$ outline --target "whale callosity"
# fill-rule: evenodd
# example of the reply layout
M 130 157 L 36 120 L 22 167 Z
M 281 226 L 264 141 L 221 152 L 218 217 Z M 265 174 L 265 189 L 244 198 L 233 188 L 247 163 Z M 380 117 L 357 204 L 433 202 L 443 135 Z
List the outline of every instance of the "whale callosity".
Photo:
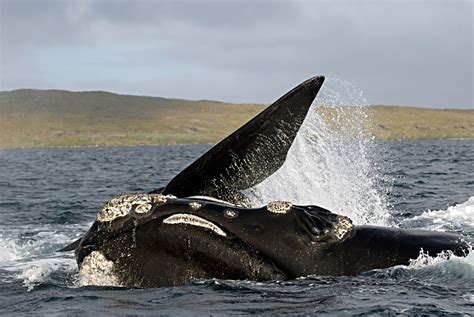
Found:
M 220 236 L 226 237 L 227 235 L 220 227 L 211 222 L 196 215 L 180 213 L 181 214 L 175 214 L 163 220 L 164 224 L 176 225 L 177 224 L 182 224 L 200 227 L 208 229 Z
M 151 194 L 133 194 L 129 195 L 123 195 L 115 197 L 106 203 L 99 211 L 97 215 L 97 221 L 102 223 L 105 222 L 110 222 L 118 218 L 125 217 L 133 211 L 138 214 L 145 214 L 151 211 L 153 205 L 158 206 L 164 205 L 171 199 L 175 199 L 176 197 L 171 195 Z
M 279 214 L 286 214 L 290 209 L 291 211 L 292 203 L 285 201 L 272 201 L 274 202 L 269 202 L 267 205 L 267 210 L 272 213 Z

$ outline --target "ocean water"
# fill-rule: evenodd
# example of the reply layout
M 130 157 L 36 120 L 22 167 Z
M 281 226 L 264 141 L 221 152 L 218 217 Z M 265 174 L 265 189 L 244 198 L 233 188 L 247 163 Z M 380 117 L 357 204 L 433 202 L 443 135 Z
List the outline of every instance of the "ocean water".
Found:
M 461 258 L 430 257 L 422 254 L 409 265 L 371 271 L 352 277 L 305 276 L 295 280 L 259 283 L 250 281 L 204 280 L 180 287 L 149 289 L 136 289 L 112 287 L 80 286 L 77 281 L 77 266 L 72 253 L 58 253 L 57 250 L 79 237 L 88 229 L 101 205 L 119 193 L 145 192 L 164 185 L 180 170 L 208 149 L 210 145 L 35 149 L 1 149 L 0 157 L 0 314 L 64 315 L 71 314 L 190 315 L 266 313 L 279 314 L 325 314 L 329 315 L 386 314 L 465 315 L 474 314 L 474 254 Z M 319 149 L 318 160 L 311 156 L 303 140 L 297 140 L 289 155 L 288 162 L 270 179 L 249 192 L 256 205 L 278 197 L 299 202 L 309 201 L 348 215 L 357 223 L 376 223 L 407 228 L 420 228 L 455 232 L 474 240 L 474 140 L 387 141 L 368 144 L 321 144 L 315 139 L 312 144 Z M 346 149 L 338 153 L 335 149 Z

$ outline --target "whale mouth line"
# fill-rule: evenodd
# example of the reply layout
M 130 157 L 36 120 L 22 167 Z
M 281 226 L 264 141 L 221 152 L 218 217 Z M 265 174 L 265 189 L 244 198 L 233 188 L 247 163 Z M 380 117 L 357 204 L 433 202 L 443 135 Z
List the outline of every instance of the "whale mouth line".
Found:
M 209 196 L 195 195 L 193 196 L 185 197 L 188 199 L 202 200 L 204 201 L 217 203 L 230 206 L 236 206 L 236 205 L 227 201 Z
M 218 235 L 223 237 L 227 237 L 227 233 L 217 225 L 210 221 L 198 216 L 192 214 L 184 213 L 177 213 L 166 218 L 161 222 L 164 224 L 174 225 L 179 224 L 191 225 L 208 229 L 212 231 Z

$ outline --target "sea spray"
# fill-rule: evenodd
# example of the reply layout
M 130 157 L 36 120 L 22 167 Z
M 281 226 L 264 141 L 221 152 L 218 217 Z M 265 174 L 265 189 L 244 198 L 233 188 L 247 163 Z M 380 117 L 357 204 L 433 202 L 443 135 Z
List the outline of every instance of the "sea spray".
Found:
M 23 285 L 30 291 L 37 285 L 51 279 L 51 273 L 60 271 L 66 273 L 74 272 L 77 268 L 76 262 L 72 253 L 61 253 L 55 252 L 64 246 L 64 242 L 73 240 L 77 238 L 79 234 L 83 232 L 83 225 L 60 225 L 55 228 L 49 224 L 39 226 L 24 225 L 20 227 L 12 229 L 3 227 L 3 231 L 0 235 L 0 272 L 9 272 L 8 278 L 2 278 L 2 282 L 10 282 L 15 279 L 23 280 Z
M 429 254 L 421 249 L 419 255 L 416 259 L 411 259 L 409 263 L 408 268 L 412 270 L 416 270 L 416 276 L 423 278 L 431 278 L 435 275 L 439 279 L 445 279 L 449 280 L 456 279 L 463 279 L 472 282 L 474 279 L 474 254 L 471 249 L 466 257 L 460 257 L 453 255 L 451 251 L 444 251 L 438 254 Z
M 368 128 L 370 120 L 367 102 L 364 98 L 362 92 L 353 85 L 345 81 L 329 78 L 315 101 L 317 105 L 312 106 L 288 154 L 287 160 L 277 172 L 245 193 L 254 205 L 262 205 L 273 200 L 287 200 L 297 204 L 314 204 L 328 209 L 336 213 L 348 216 L 357 224 L 387 224 L 389 220 L 389 212 L 384 195 L 387 191 L 376 158 L 377 149 Z
M 401 226 L 411 228 L 418 228 L 441 231 L 445 231 L 463 234 L 474 235 L 474 196 L 470 196 L 468 200 L 462 203 L 450 206 L 446 209 L 436 210 L 429 210 L 425 211 L 420 215 L 410 218 L 404 219 Z

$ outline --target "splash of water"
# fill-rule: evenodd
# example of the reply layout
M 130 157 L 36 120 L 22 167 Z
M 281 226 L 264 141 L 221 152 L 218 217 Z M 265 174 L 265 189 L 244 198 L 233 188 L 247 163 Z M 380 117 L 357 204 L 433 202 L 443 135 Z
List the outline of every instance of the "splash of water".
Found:
M 328 78 L 316 101 L 320 106 L 312 106 L 290 150 L 284 165 L 274 174 L 245 193 L 254 205 L 261 205 L 273 200 L 287 200 L 293 203 L 318 205 L 332 211 L 349 217 L 357 224 L 387 224 L 389 220 L 389 212 L 384 196 L 385 190 L 382 185 L 381 171 L 375 161 L 376 146 L 368 130 L 369 118 L 369 111 L 362 92 L 353 85 L 345 81 Z
M 44 226 L 24 226 L 19 229 L 15 228 L 11 230 L 6 229 L 2 227 L 3 232 L 0 235 L 0 271 L 6 271 L 15 273 L 0 278 L 0 283 L 5 282 L 10 282 L 12 278 L 17 278 L 23 280 L 23 284 L 30 291 L 37 285 L 49 279 L 52 273 L 58 271 L 71 272 L 77 268 L 73 254 L 56 253 L 57 250 L 64 246 L 64 242 L 75 239 L 83 230 L 83 225 L 66 225 L 61 228 L 54 228 L 49 225 Z
M 471 249 L 466 257 L 459 257 L 454 255 L 449 251 L 444 251 L 436 255 L 431 255 L 424 252 L 422 248 L 417 259 L 411 259 L 408 268 L 412 270 L 417 270 L 418 275 L 438 276 L 450 279 L 454 277 L 461 279 L 467 279 L 472 281 L 474 278 L 474 254 L 471 247 Z
M 424 229 L 455 232 L 474 235 L 474 196 L 471 196 L 468 200 L 460 204 L 457 204 L 449 207 L 445 210 L 429 210 L 424 212 L 420 215 L 405 220 L 403 225 L 412 228 L 420 227 Z

